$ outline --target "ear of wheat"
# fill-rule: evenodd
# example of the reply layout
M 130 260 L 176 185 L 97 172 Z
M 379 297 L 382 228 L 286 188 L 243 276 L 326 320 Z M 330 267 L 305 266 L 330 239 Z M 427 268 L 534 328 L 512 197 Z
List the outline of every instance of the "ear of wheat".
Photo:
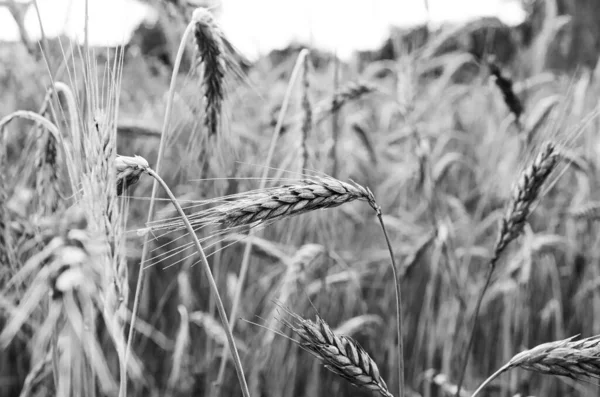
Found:
M 194 35 L 196 44 L 203 67 L 203 78 L 204 94 L 206 102 L 205 107 L 205 124 L 209 131 L 210 135 L 216 135 L 218 132 L 221 111 L 224 94 L 224 84 L 225 68 L 223 35 L 210 12 L 202 8 L 199 8 L 194 11 L 193 18 L 195 25 Z
M 344 378 L 353 385 L 374 391 L 386 397 L 394 397 L 389 391 L 385 382 L 381 376 L 378 367 L 375 362 L 363 348 L 352 338 L 335 334 L 324 320 L 317 315 L 315 322 L 303 318 L 293 312 L 289 312 L 293 318 L 293 323 L 285 322 L 300 338 L 299 344 L 324 363 L 326 368 Z
M 318 123 L 324 120 L 330 114 L 338 112 L 344 105 L 365 95 L 374 92 L 377 88 L 373 85 L 366 82 L 352 82 L 343 87 L 330 98 L 318 104 L 315 110 L 315 118 Z
M 499 66 L 490 59 L 488 62 L 490 73 L 495 77 L 495 83 L 501 92 L 504 100 L 507 106 L 518 122 L 523 112 L 523 105 L 513 89 L 513 83 L 511 79 L 503 74 Z
M 531 165 L 523 171 L 513 189 L 513 196 L 509 204 L 508 209 L 502 221 L 494 251 L 492 263 L 495 263 L 506 246 L 522 232 L 526 220 L 530 213 L 533 203 L 538 199 L 542 186 L 556 166 L 558 159 L 558 152 L 553 143 L 547 142 L 544 146 Z
M 207 225 L 222 225 L 226 227 L 234 227 L 248 225 L 253 226 L 258 224 L 303 214 L 316 210 L 335 207 L 357 200 L 366 200 L 373 208 L 377 208 L 373 194 L 369 189 L 358 184 L 343 182 L 330 177 L 318 177 L 288 185 L 251 191 L 229 197 L 231 200 L 211 208 L 194 213 L 189 217 L 195 227 L 201 227 Z M 181 229 L 182 225 L 180 219 L 168 222 L 162 221 L 150 224 L 150 229 Z
M 530 213 L 532 205 L 539 197 L 543 185 L 556 166 L 558 159 L 558 152 L 552 142 L 547 142 L 534 160 L 521 174 L 513 189 L 513 197 L 509 203 L 507 211 L 501 222 L 500 228 L 494 249 L 494 253 L 489 266 L 485 282 L 475 306 L 473 323 L 467 347 L 464 353 L 464 357 L 458 385 L 457 395 L 460 391 L 473 342 L 480 309 L 485 293 L 491 282 L 496 263 L 507 245 L 522 233 L 526 220 Z
M 573 337 L 562 340 L 545 343 L 515 355 L 511 360 L 490 377 L 473 393 L 472 397 L 476 397 L 479 392 L 494 379 L 502 373 L 514 368 L 520 368 L 539 373 L 549 375 L 563 376 L 578 380 L 586 378 L 600 378 L 600 335 L 576 341 Z

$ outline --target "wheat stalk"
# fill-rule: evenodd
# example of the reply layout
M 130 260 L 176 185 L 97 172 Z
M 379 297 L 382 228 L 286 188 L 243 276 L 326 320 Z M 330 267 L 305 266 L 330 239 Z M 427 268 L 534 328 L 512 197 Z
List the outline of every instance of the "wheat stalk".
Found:
M 600 379 L 600 335 L 575 341 L 574 337 L 542 344 L 513 356 L 511 360 L 492 375 L 473 393 L 472 397 L 476 397 L 479 392 L 494 379 L 501 374 L 513 368 L 519 368 L 548 375 L 563 376 L 573 379 L 592 378 Z
M 195 24 L 194 35 L 197 48 L 202 62 L 204 66 L 203 71 L 203 81 L 205 100 L 205 125 L 208 129 L 211 135 L 216 135 L 218 131 L 221 111 L 224 94 L 224 85 L 225 67 L 223 35 L 210 12 L 202 7 L 195 10 L 192 18 Z
M 352 338 L 341 335 L 336 335 L 325 321 L 317 315 L 315 322 L 303 318 L 297 314 L 288 311 L 293 318 L 293 322 L 283 322 L 298 335 L 300 339 L 297 343 L 324 363 L 326 368 L 344 378 L 352 384 L 356 386 L 375 391 L 386 397 L 393 397 L 379 372 L 378 366 L 365 350 Z
M 489 265 L 485 283 L 482 289 L 475 307 L 473 324 L 464 357 L 456 395 L 459 396 L 474 338 L 475 328 L 477 324 L 481 304 L 486 291 L 490 284 L 497 260 L 508 245 L 512 241 L 522 233 L 526 220 L 530 213 L 533 203 L 537 201 L 544 183 L 556 166 L 558 161 L 558 151 L 552 142 L 547 142 L 530 165 L 522 172 L 513 188 L 513 194 L 501 223 L 492 258 Z

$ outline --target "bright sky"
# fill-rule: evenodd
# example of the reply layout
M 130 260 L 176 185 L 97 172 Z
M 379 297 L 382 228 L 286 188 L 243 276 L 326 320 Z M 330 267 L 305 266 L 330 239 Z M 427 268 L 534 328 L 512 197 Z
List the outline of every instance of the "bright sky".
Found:
M 459 22 L 482 16 L 497 16 L 507 24 L 517 24 L 523 20 L 524 14 L 517 0 L 429 0 L 430 14 L 427 14 L 423 0 L 222 0 L 223 5 L 220 22 L 226 35 L 237 48 L 251 58 L 275 48 L 285 47 L 292 40 L 310 43 L 322 48 L 336 51 L 341 57 L 346 57 L 356 50 L 374 48 L 381 44 L 391 26 L 409 26 L 428 21 L 434 25 L 445 21 Z M 156 18 L 152 10 L 135 0 L 89 0 L 89 34 L 90 44 L 99 46 L 120 44 L 128 41 L 132 31 L 144 19 L 152 20 Z M 85 0 L 38 0 L 46 34 L 52 36 L 63 33 L 77 40 L 83 38 Z M 19 41 L 18 29 L 7 9 L 0 9 L 0 40 Z M 33 38 L 39 37 L 39 26 L 33 7 L 26 16 L 25 27 Z

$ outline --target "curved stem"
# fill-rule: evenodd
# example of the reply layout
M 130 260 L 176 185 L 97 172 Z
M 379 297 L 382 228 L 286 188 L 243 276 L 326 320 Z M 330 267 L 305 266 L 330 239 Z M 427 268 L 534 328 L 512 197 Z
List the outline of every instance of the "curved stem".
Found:
M 393 250 L 385 226 L 380 208 L 376 207 L 377 214 L 388 248 L 390 255 L 392 271 L 393 272 L 395 289 L 396 307 L 396 320 L 398 344 L 397 346 L 398 364 L 399 397 L 404 397 L 404 362 L 402 322 L 402 306 L 400 286 L 398 275 L 397 265 L 395 260 Z
M 482 391 L 484 388 L 486 386 L 492 381 L 499 375 L 508 369 L 508 365 L 505 365 L 498 370 L 484 381 L 474 392 L 471 396 L 472 397 L 476 397 L 480 391 Z
M 262 175 L 259 189 L 264 189 L 266 185 L 268 174 L 275 149 L 276 143 L 281 131 L 286 113 L 288 108 L 293 86 L 298 77 L 301 68 L 309 52 L 307 49 L 303 49 L 298 56 L 296 63 L 292 72 L 279 115 L 271 140 Z M 231 309 L 230 318 L 231 332 L 235 324 L 236 320 L 244 284 L 248 272 L 250 255 L 253 244 L 251 238 L 254 234 L 254 229 L 250 229 L 248 236 L 249 238 L 245 247 L 243 255 L 242 262 Z M 227 351 L 221 359 L 218 375 L 214 385 L 219 388 L 223 381 L 227 356 Z
M 195 23 L 193 19 L 188 25 L 182 37 L 177 54 L 171 79 L 169 92 L 158 152 L 156 166 L 156 172 L 159 172 L 166 143 L 166 136 L 171 116 L 174 96 L 176 79 L 187 40 L 194 27 Z M 143 265 L 148 254 L 149 240 L 150 236 L 148 233 L 144 239 L 139 271 L 137 281 L 128 336 L 125 354 L 125 369 L 129 356 L 135 328 L 135 322 L 138 311 L 144 272 Z M 153 184 L 147 221 L 148 223 L 152 221 L 154 214 L 158 184 L 156 178 Z M 126 389 L 127 379 L 126 369 L 121 372 L 119 396 L 125 397 L 127 393 Z
M 490 285 L 492 276 L 495 268 L 495 259 L 490 264 L 487 275 L 485 284 L 482 289 L 475 307 L 474 317 L 468 344 L 464 356 L 460 374 L 459 380 L 457 384 L 457 389 L 455 397 L 459 397 L 461 389 L 463 383 L 470 354 L 474 340 L 474 336 L 479 316 L 480 309 L 485 293 Z
M 46 118 L 39 114 L 32 111 L 19 110 L 12 113 L 6 116 L 0 120 L 0 133 L 7 124 L 16 118 L 21 118 L 31 120 L 36 122 L 40 124 L 48 130 L 58 142 L 59 140 L 60 134 L 56 125 Z
M 233 360 L 244 397 L 250 397 L 249 390 L 245 378 L 241 362 L 229 324 L 224 306 L 218 291 L 218 288 L 214 278 L 209 264 L 204 251 L 189 220 L 169 188 L 156 172 L 149 168 L 144 170 L 150 175 L 163 187 L 176 209 L 181 218 L 199 253 L 201 258 L 201 262 L 207 278 L 216 303 L 218 312 L 228 341 L 228 345 L 233 357 Z

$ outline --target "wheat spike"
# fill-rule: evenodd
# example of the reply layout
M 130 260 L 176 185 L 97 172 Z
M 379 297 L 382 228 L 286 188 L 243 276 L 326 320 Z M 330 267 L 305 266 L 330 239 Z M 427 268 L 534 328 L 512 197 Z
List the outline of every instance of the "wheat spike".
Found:
M 321 122 L 329 115 L 337 112 L 347 103 L 357 99 L 376 90 L 375 86 L 369 83 L 363 82 L 352 82 L 343 87 L 330 98 L 320 103 L 316 106 L 315 113 L 317 122 Z
M 224 86 L 225 66 L 223 33 L 216 23 L 211 13 L 204 8 L 199 8 L 194 11 L 193 18 L 195 25 L 194 36 L 200 59 L 204 66 L 203 71 L 203 81 L 205 101 L 205 118 L 204 122 L 209 131 L 210 135 L 216 135 L 218 132 L 222 103 L 224 95 Z
M 513 368 L 519 368 L 548 375 L 565 376 L 576 380 L 586 378 L 600 378 L 600 335 L 575 341 L 574 337 L 542 344 L 518 354 L 485 381 L 471 396 L 474 397 L 488 384 L 499 375 Z
M 491 59 L 488 62 L 490 72 L 495 79 L 495 83 L 501 92 L 504 100 L 507 106 L 518 122 L 523 112 L 523 105 L 513 89 L 513 83 L 511 79 L 505 76 L 499 66 Z
M 357 200 L 366 200 L 373 209 L 378 209 L 373 193 L 369 189 L 355 183 L 346 183 L 330 177 L 316 177 L 309 180 L 302 180 L 295 184 L 256 190 L 222 198 L 225 202 L 214 207 L 191 214 L 189 218 L 195 227 L 201 227 L 207 225 L 221 225 L 227 227 L 234 227 L 247 225 L 252 226 L 259 224 L 303 214 L 316 210 L 335 207 Z M 172 229 L 178 230 L 184 228 L 179 218 L 169 222 L 159 221 L 150 223 L 148 228 L 140 231 L 145 233 L 149 230 Z
M 520 235 L 523 230 L 525 222 L 531 211 L 532 204 L 538 199 L 542 186 L 556 166 L 558 159 L 558 154 L 553 143 L 547 142 L 532 163 L 522 172 L 513 189 L 513 196 L 508 206 L 508 210 L 502 220 L 493 255 L 489 265 L 485 283 L 480 294 L 475 307 L 473 324 L 465 353 L 458 385 L 458 392 L 460 392 L 474 338 L 474 333 L 477 322 L 482 301 L 486 291 L 490 284 L 497 260 L 510 242 Z
M 386 397 L 394 397 L 389 391 L 385 382 L 382 378 L 376 363 L 362 347 L 352 338 L 335 334 L 324 320 L 317 315 L 315 322 L 303 318 L 293 312 L 289 312 L 294 319 L 293 323 L 285 322 L 300 338 L 299 345 L 311 353 L 320 360 L 324 362 L 326 368 L 344 378 L 352 384 L 356 386 L 375 391 Z
M 547 142 L 531 165 L 522 172 L 516 184 L 513 188 L 513 196 L 508 207 L 507 212 L 502 220 L 501 226 L 495 247 L 492 262 L 495 263 L 506 246 L 522 232 L 526 219 L 530 213 L 532 204 L 536 201 L 540 193 L 541 187 L 556 166 L 558 158 L 558 153 L 553 143 Z
M 307 141 L 312 129 L 313 118 L 311 102 L 309 96 L 310 83 L 309 78 L 309 58 L 307 55 L 304 59 L 302 81 L 302 104 L 303 116 L 301 130 L 302 133 L 301 138 L 301 154 L 302 152 L 301 172 L 308 167 L 308 148 Z
M 268 221 L 303 214 L 314 210 L 335 207 L 359 199 L 375 202 L 372 193 L 367 189 L 357 184 L 352 184 L 339 181 L 332 178 L 320 178 L 303 182 L 296 185 L 289 185 L 252 193 L 231 204 L 227 204 L 216 208 L 218 214 L 218 222 L 230 227 Z

